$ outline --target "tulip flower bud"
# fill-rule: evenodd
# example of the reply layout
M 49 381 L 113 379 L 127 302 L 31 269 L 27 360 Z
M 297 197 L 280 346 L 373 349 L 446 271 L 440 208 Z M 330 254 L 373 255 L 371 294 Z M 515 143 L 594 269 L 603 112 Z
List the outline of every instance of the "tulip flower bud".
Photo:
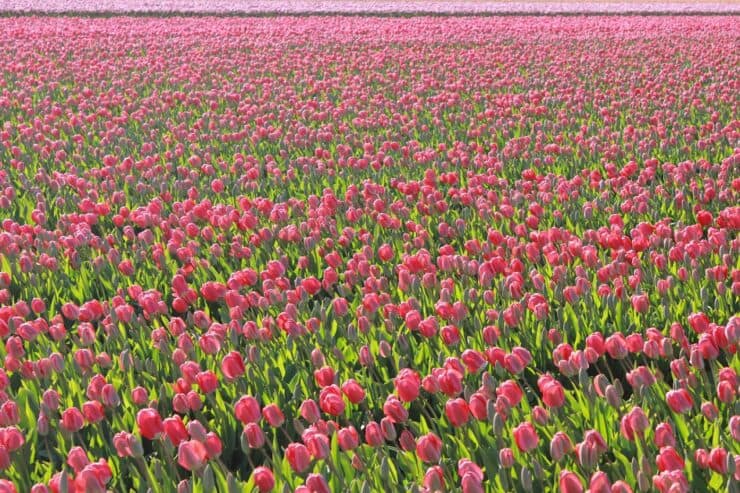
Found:
M 49 421 L 48 417 L 42 413 L 37 420 L 37 430 L 39 435 L 43 436 L 47 436 L 50 428 Z
M 647 475 L 641 471 L 639 471 L 637 475 L 638 487 L 639 490 L 644 493 L 650 490 L 650 480 L 649 480 Z
M 131 435 L 128 440 L 130 449 L 133 457 L 137 458 L 139 457 L 143 457 L 144 453 L 143 445 L 140 439 L 136 435 Z
M 540 463 L 537 459 L 533 459 L 532 463 L 533 467 L 534 477 L 538 479 L 538 480 L 542 480 L 544 477 L 544 471 L 541 464 Z
M 617 389 L 614 385 L 608 385 L 605 392 L 605 396 L 609 404 L 616 409 L 620 408 L 621 402 L 621 398 Z
M 215 479 L 214 475 L 213 470 L 209 463 L 204 469 L 202 475 L 202 483 L 203 491 L 215 491 Z
M 514 461 L 514 457 L 512 449 L 507 447 L 500 450 L 499 455 L 499 460 L 501 467 L 505 468 L 509 468 L 513 467 Z
M 532 491 L 532 473 L 527 467 L 523 468 L 522 467 L 520 481 L 523 489 L 528 492 Z
M 492 423 L 493 431 L 495 435 L 499 437 L 502 436 L 505 424 L 505 420 L 500 413 L 497 412 L 493 414 Z
M 183 480 L 178 483 L 177 488 L 177 493 L 192 493 L 192 486 L 189 480 Z

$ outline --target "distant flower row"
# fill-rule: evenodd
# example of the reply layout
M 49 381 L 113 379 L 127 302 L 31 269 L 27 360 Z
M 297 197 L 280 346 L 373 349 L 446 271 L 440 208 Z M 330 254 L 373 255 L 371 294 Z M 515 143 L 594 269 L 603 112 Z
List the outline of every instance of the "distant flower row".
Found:
M 0 11 L 22 12 L 26 11 L 49 12 L 153 12 L 264 13 L 268 12 L 287 13 L 419 13 L 524 13 L 528 14 L 589 13 L 725 13 L 740 12 L 740 4 L 735 2 L 691 1 L 682 0 L 657 2 L 617 1 L 580 2 L 576 1 L 547 1 L 513 2 L 481 0 L 461 0 L 457 1 L 423 0 L 404 2 L 385 0 L 376 1 L 348 0 L 181 0 L 133 0 L 123 1 L 111 0 L 89 1 L 67 0 L 7 0 L 0 3 Z

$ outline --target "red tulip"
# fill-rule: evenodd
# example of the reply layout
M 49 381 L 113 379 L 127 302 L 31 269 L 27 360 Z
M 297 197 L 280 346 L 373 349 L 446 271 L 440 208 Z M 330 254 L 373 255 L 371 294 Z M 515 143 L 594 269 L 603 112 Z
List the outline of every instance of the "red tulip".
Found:
M 285 456 L 294 472 L 301 474 L 303 472 L 309 467 L 311 460 L 310 454 L 305 445 L 298 443 L 290 443 L 285 450 Z
M 157 410 L 150 408 L 141 409 L 137 414 L 136 421 L 142 436 L 150 440 L 157 438 L 160 434 L 164 432 L 164 428 L 162 420 Z
M 165 433 L 172 444 L 177 447 L 181 442 L 187 440 L 189 437 L 187 430 L 182 420 L 178 415 L 173 417 L 170 417 L 163 420 L 163 428 Z
M 461 426 L 467 422 L 469 418 L 470 412 L 469 406 L 465 400 L 461 398 L 448 400 L 445 406 L 445 412 L 451 424 L 455 427 Z
M 560 471 L 559 482 L 559 489 L 561 493 L 581 493 L 584 491 L 582 483 L 580 478 L 574 473 L 566 470 Z
M 66 409 L 62 414 L 61 419 L 61 425 L 66 431 L 71 432 L 77 432 L 83 427 L 84 423 L 84 418 L 82 414 L 79 409 L 74 407 Z
M 383 409 L 386 416 L 394 423 L 404 423 L 408 418 L 408 412 L 400 400 L 393 395 L 389 395 L 384 404 Z
M 275 479 L 273 474 L 271 470 L 263 466 L 259 466 L 252 471 L 252 478 L 259 491 L 262 493 L 266 493 L 272 491 L 275 485 Z
M 687 413 L 693 406 L 693 399 L 690 393 L 685 389 L 681 388 L 681 389 L 669 391 L 666 395 L 666 401 L 672 410 L 677 413 Z
M 263 416 L 270 426 L 275 427 L 275 428 L 280 426 L 285 422 L 285 418 L 282 412 L 276 404 L 272 403 L 265 406 L 262 410 L 262 414 Z
M 355 428 L 351 426 L 339 429 L 337 433 L 338 440 L 340 447 L 343 451 L 354 450 L 359 444 L 359 436 Z
M 560 462 L 565 456 L 567 454 L 573 451 L 573 445 L 568 435 L 563 432 L 556 432 L 550 443 L 550 455 L 556 462 Z
M 339 388 L 335 385 L 331 385 L 321 390 L 319 397 L 319 405 L 322 411 L 333 416 L 340 416 L 344 411 L 346 406 Z
M 378 447 L 384 444 L 384 438 L 383 433 L 380 426 L 377 422 L 371 421 L 365 428 L 365 439 L 366 443 L 372 447 Z
M 431 466 L 426 472 L 424 478 L 423 484 L 426 489 L 431 492 L 443 491 L 445 483 L 444 478 L 444 472 L 440 466 Z
M 323 366 L 323 367 L 314 371 L 314 376 L 317 383 L 321 388 L 327 387 L 333 384 L 335 373 L 332 368 L 327 366 Z
M 341 388 L 343 393 L 346 395 L 350 402 L 354 404 L 358 404 L 365 399 L 365 392 L 361 386 L 353 379 L 349 379 L 343 383 Z
M 542 395 L 543 402 L 549 407 L 559 408 L 565 403 L 565 396 L 562 384 L 549 375 L 543 375 L 538 380 L 538 387 Z
M 517 446 L 522 452 L 528 452 L 536 448 L 539 439 L 535 430 L 532 424 L 528 422 L 525 422 L 514 428 L 513 433 L 514 439 Z
M 256 423 L 252 422 L 246 425 L 243 431 L 245 437 L 249 448 L 257 449 L 262 447 L 265 442 L 265 437 L 263 432 L 261 428 Z
M 659 471 L 666 471 L 683 470 L 685 466 L 684 460 L 672 446 L 666 446 L 661 448 L 656 460 Z
M 105 410 L 103 406 L 104 405 L 97 401 L 86 401 L 82 406 L 82 413 L 85 419 L 89 423 L 96 423 L 102 420 L 105 416 Z
M 308 486 L 310 493 L 331 493 L 328 485 L 325 479 L 322 475 L 318 474 L 309 474 L 306 480 L 306 486 Z
M 258 422 L 261 416 L 261 410 L 258 402 L 253 396 L 242 396 L 234 406 L 235 416 L 244 424 Z
M 232 381 L 242 376 L 245 372 L 245 366 L 241 354 L 235 351 L 233 351 L 224 356 L 221 363 L 221 370 L 227 380 Z
M 407 368 L 406 369 L 402 369 L 394 380 L 396 391 L 399 399 L 404 402 L 411 402 L 417 398 L 419 394 L 419 388 L 421 384 L 421 380 L 418 374 L 414 371 Z

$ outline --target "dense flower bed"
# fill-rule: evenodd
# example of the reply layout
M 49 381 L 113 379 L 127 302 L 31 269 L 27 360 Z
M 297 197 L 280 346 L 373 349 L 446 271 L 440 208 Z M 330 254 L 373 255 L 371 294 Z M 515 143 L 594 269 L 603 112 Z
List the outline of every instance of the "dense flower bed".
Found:
M 737 67 L 740 30 L 734 17 L 436 18 L 393 19 L 312 17 L 259 19 L 0 18 L 0 289 L 0 491 L 271 491 L 494 491 L 629 492 L 733 491 L 740 476 L 740 419 L 738 405 L 740 170 Z
M 374 13 L 378 14 L 389 13 L 486 14 L 518 13 L 522 14 L 597 13 L 740 13 L 740 3 L 733 1 L 720 2 L 708 0 L 673 0 L 658 2 L 623 1 L 609 0 L 592 2 L 537 0 L 526 2 L 478 0 L 413 0 L 402 2 L 386 0 L 239 0 L 167 0 L 163 1 L 143 0 L 98 0 L 94 2 L 75 0 L 4 0 L 0 7 L 0 11 L 23 12 L 29 11 L 55 13 L 63 12 L 112 13 L 169 13 L 173 12 L 190 13 L 282 13 Z

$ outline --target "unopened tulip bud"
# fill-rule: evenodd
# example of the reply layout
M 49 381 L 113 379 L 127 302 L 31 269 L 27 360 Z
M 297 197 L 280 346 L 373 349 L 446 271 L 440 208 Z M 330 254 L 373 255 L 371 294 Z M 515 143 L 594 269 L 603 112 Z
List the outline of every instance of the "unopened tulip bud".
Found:
M 204 469 L 202 474 L 203 474 L 202 478 L 203 486 L 202 486 L 204 491 L 215 491 L 215 479 L 214 475 L 213 470 L 209 463 Z
M 502 436 L 505 424 L 505 420 L 500 413 L 497 412 L 493 414 L 492 425 L 495 436 Z
M 646 475 L 641 471 L 639 471 L 637 475 L 638 485 L 639 490 L 642 492 L 646 492 L 650 490 L 650 480 L 649 480 L 647 475 Z
M 502 448 L 499 453 L 499 462 L 503 468 L 509 468 L 513 467 L 514 461 L 514 457 L 513 452 L 511 448 Z
M 532 491 L 532 480 L 533 480 L 531 471 L 527 468 L 522 468 L 521 473 L 521 478 L 520 476 L 521 484 L 523 489 L 528 492 Z
M 609 404 L 616 409 L 620 408 L 621 402 L 621 398 L 617 389 L 614 385 L 608 385 L 605 392 L 605 396 Z

